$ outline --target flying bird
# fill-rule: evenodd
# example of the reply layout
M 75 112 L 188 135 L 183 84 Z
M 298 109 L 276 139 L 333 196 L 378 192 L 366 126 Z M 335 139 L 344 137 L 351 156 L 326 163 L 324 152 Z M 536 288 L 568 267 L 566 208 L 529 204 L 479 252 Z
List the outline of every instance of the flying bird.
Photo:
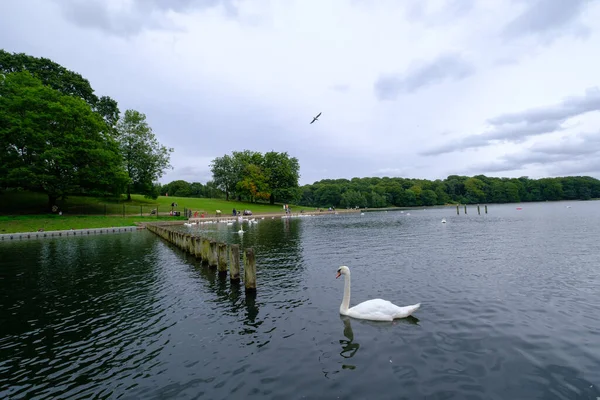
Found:
M 321 111 L 317 116 L 316 115 L 310 123 L 311 124 L 318 120 L 318 119 L 321 114 Z

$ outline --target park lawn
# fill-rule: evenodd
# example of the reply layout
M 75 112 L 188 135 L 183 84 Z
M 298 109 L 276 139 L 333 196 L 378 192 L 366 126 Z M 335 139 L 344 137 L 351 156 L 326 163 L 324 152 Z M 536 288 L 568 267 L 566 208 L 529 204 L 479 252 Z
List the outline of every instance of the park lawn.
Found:
M 170 210 L 173 202 L 178 204 L 177 209 L 182 211 L 183 208 L 190 209 L 194 211 L 202 211 L 206 212 L 210 215 L 214 215 L 217 210 L 221 210 L 223 214 L 231 214 L 233 209 L 242 211 L 248 209 L 255 213 L 263 213 L 282 212 L 282 204 L 271 205 L 267 203 L 253 203 L 233 201 L 234 200 L 227 201 L 223 199 L 199 198 L 176 197 L 168 196 L 160 196 L 155 200 L 146 199 L 141 195 L 132 195 L 132 200 L 140 203 L 158 205 L 159 210 Z
M 0 234 L 23 232 L 35 232 L 41 229 L 48 231 L 76 229 L 99 228 L 133 226 L 137 223 L 154 222 L 164 220 L 184 220 L 184 217 L 172 217 L 162 216 L 159 218 L 155 217 L 142 217 L 138 216 L 134 217 L 128 216 L 124 217 L 112 216 L 62 216 L 49 214 L 51 215 L 29 215 L 7 216 L 0 216 Z
M 272 205 L 265 203 L 252 203 L 233 201 L 227 201 L 223 199 L 177 197 L 168 196 L 159 196 L 156 200 L 148 199 L 141 195 L 133 195 L 129 202 L 124 195 L 119 198 L 109 197 L 69 196 L 66 200 L 57 202 L 63 214 L 92 215 L 124 215 L 149 215 L 151 210 L 157 208 L 161 214 L 171 212 L 171 205 L 174 201 L 178 205 L 174 209 L 183 213 L 184 209 L 190 209 L 194 211 L 204 212 L 208 215 L 214 215 L 218 209 L 224 214 L 230 214 L 234 208 L 241 210 L 249 209 L 254 213 L 265 213 L 280 212 L 282 208 L 281 204 Z M 42 214 L 48 213 L 47 198 L 46 194 L 24 191 L 8 191 L 0 194 L 0 215 L 19 215 Z
M 161 196 L 155 200 L 145 198 L 141 195 L 132 195 L 131 201 L 127 201 L 125 197 L 117 198 L 111 198 L 84 196 L 71 196 L 58 204 L 64 215 L 49 213 L 47 209 L 47 196 L 43 194 L 25 191 L 8 191 L 0 194 L 0 233 L 34 232 L 43 229 L 43 231 L 132 226 L 136 223 L 151 222 L 161 220 L 185 220 L 183 212 L 185 208 L 194 211 L 203 212 L 208 216 L 214 216 L 217 210 L 221 210 L 223 215 L 230 215 L 234 207 L 241 211 L 248 209 L 255 214 L 268 214 L 282 211 L 281 205 L 271 205 L 263 203 L 249 203 L 217 199 L 172 197 Z M 174 210 L 182 212 L 180 217 L 169 217 L 172 202 L 178 203 Z M 151 214 L 151 209 L 158 209 L 159 217 Z M 302 207 L 296 207 L 297 211 Z

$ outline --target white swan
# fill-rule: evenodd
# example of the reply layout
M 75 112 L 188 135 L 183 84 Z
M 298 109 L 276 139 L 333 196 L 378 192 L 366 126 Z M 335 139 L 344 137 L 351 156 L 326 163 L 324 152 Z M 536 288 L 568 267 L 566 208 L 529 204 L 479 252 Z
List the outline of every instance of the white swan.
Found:
M 389 301 L 381 299 L 371 299 L 356 305 L 356 306 L 349 308 L 350 300 L 350 292 L 351 282 L 350 271 L 347 266 L 340 266 L 337 271 L 336 279 L 344 274 L 345 281 L 344 296 L 340 308 L 340 314 L 349 316 L 354 318 L 361 319 L 379 321 L 392 321 L 397 318 L 404 318 L 409 316 L 420 308 L 420 303 L 408 306 L 400 307 L 395 305 Z

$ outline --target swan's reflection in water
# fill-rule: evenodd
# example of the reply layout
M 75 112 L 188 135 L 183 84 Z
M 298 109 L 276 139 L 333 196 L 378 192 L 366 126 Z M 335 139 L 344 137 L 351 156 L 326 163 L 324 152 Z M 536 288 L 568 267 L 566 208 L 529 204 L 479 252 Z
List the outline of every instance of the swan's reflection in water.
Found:
M 352 318 L 340 314 L 340 318 L 344 325 L 343 334 L 347 339 L 340 339 L 339 342 L 342 346 L 342 350 L 340 354 L 343 358 L 348 359 L 354 357 L 360 347 L 360 344 L 354 341 L 354 333 L 352 327 Z M 404 323 L 405 324 L 418 325 L 419 319 L 413 316 L 409 316 L 409 317 L 388 322 L 372 321 L 366 320 L 354 319 L 355 323 L 367 325 L 381 329 L 388 329 L 396 325 Z M 356 365 L 343 364 L 341 369 L 355 369 Z
M 351 324 L 350 317 L 340 315 L 340 319 L 342 320 L 344 326 L 343 335 L 349 340 L 338 340 L 342 346 L 342 350 L 339 354 L 344 358 L 352 358 L 356 353 L 360 347 L 360 344 L 354 342 L 354 335 Z

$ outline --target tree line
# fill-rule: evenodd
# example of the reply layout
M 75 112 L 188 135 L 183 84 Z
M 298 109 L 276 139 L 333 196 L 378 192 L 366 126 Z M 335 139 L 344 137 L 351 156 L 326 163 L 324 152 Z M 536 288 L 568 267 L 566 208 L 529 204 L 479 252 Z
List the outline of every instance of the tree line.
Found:
M 325 207 L 329 206 L 346 208 L 361 207 L 379 208 L 393 206 L 428 206 L 458 203 L 462 204 L 523 202 L 567 200 L 586 200 L 600 197 L 600 180 L 586 176 L 531 179 L 527 177 L 511 178 L 499 178 L 480 175 L 471 177 L 452 175 L 443 180 L 433 180 L 380 177 L 343 179 L 326 179 L 301 187 L 302 194 L 299 201 L 300 205 L 314 207 Z
M 166 195 L 176 197 L 205 198 L 219 198 L 217 199 L 225 198 L 224 192 L 215 186 L 214 182 L 210 181 L 205 184 L 198 182 L 188 182 L 184 180 L 175 180 L 165 184 L 158 184 L 158 189 L 162 195 Z
M 369 208 L 427 206 L 453 204 L 504 203 L 543 201 L 572 200 L 587 200 L 600 197 L 600 180 L 586 176 L 531 179 L 527 177 L 511 178 L 499 178 L 480 175 L 471 177 L 452 175 L 443 180 L 433 180 L 381 177 L 342 179 L 324 179 L 314 183 L 300 186 L 295 190 L 289 189 L 293 196 L 280 200 L 306 207 Z M 226 193 L 213 179 L 204 185 L 197 182 L 191 183 L 181 180 L 161 186 L 161 193 L 171 196 L 188 197 L 227 198 Z M 230 191 L 229 195 L 238 194 Z
M 161 145 L 157 140 L 143 113 L 129 109 L 122 116 L 116 101 L 108 96 L 97 97 L 87 79 L 46 58 L 39 58 L 21 53 L 10 53 L 0 49 L 0 190 L 18 188 L 46 193 L 50 208 L 59 199 L 75 194 L 102 195 L 115 195 L 126 194 L 131 200 L 131 193 L 143 194 L 151 198 L 157 198 L 160 190 L 155 183 L 170 166 L 170 154 L 173 150 Z

